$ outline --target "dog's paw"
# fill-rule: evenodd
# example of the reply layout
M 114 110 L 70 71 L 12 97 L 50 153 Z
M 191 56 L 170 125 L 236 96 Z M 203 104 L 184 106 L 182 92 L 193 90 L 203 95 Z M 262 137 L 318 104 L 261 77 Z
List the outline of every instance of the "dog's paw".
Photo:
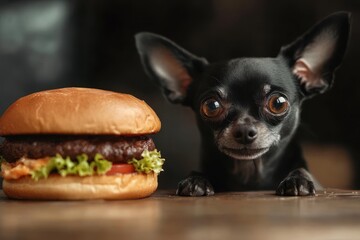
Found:
M 176 190 L 176 195 L 183 196 L 207 196 L 214 195 L 214 190 L 211 184 L 207 179 L 202 176 L 198 175 L 192 175 L 179 182 L 177 192 Z
M 279 184 L 279 185 L 276 191 L 276 194 L 282 196 L 302 196 L 315 195 L 315 187 L 313 181 L 312 181 L 307 178 L 303 176 L 297 176 L 291 175 L 287 177 Z

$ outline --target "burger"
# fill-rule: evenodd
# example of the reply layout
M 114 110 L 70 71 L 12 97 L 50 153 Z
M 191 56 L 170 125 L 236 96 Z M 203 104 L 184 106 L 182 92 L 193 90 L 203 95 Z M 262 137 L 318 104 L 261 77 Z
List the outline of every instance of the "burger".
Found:
M 147 197 L 155 191 L 158 185 L 157 178 L 162 169 L 164 161 L 150 136 L 158 132 L 162 126 L 154 110 L 143 101 L 131 95 L 97 89 L 85 88 L 62 88 L 34 93 L 21 98 L 14 102 L 3 114 L 0 119 L 0 136 L 4 137 L 0 145 L 1 173 L 3 180 L 3 191 L 9 198 L 22 199 L 63 200 L 100 199 L 135 199 Z

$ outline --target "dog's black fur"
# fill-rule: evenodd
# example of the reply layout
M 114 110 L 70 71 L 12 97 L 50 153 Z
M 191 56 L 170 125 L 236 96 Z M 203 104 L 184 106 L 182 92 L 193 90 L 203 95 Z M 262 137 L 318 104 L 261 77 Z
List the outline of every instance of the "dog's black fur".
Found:
M 300 109 L 303 101 L 317 94 L 325 92 L 332 84 L 335 70 L 341 62 L 347 46 L 350 27 L 350 14 L 346 12 L 338 12 L 327 17 L 289 45 L 283 47 L 276 58 L 241 58 L 219 63 L 208 63 L 206 59 L 195 56 L 164 37 L 150 33 L 140 33 L 136 35 L 136 44 L 144 67 L 147 73 L 162 89 L 166 97 L 173 103 L 179 103 L 192 108 L 195 113 L 202 138 L 201 155 L 202 173 L 194 173 L 179 183 L 177 194 L 192 196 L 212 195 L 216 191 L 275 189 L 278 195 L 313 195 L 318 186 L 307 170 L 307 166 L 299 146 L 293 137 L 299 124 Z

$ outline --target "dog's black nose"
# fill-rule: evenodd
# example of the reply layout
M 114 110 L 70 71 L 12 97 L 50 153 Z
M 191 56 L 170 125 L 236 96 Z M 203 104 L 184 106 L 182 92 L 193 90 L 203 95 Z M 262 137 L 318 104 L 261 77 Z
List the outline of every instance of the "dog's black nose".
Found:
M 234 137 L 236 140 L 237 141 L 242 144 L 249 144 L 253 142 L 254 142 L 257 137 L 257 130 L 255 126 L 251 124 L 240 124 L 234 131 Z

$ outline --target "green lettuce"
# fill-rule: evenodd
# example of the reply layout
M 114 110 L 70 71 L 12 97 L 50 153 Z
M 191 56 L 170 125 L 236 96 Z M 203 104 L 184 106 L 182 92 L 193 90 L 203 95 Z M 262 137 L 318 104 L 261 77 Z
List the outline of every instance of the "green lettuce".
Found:
M 50 173 L 54 172 L 58 173 L 62 176 L 72 175 L 85 176 L 91 176 L 95 174 L 101 175 L 104 174 L 111 169 L 113 163 L 103 158 L 102 154 L 95 154 L 94 161 L 88 162 L 88 156 L 85 154 L 78 155 L 76 158 L 76 161 L 71 160 L 70 157 L 63 158 L 61 155 L 57 154 L 56 156 L 52 157 L 46 165 L 38 169 L 31 172 L 31 178 L 37 181 L 42 178 L 47 178 Z
M 138 160 L 134 158 L 127 163 L 132 164 L 137 172 L 147 173 L 154 172 L 158 174 L 162 171 L 163 171 L 162 166 L 165 160 L 166 159 L 162 158 L 160 152 L 155 149 L 156 150 L 151 151 L 145 150 L 141 155 L 142 158 Z
M 113 163 L 103 158 L 102 154 L 96 154 L 93 161 L 88 161 L 88 156 L 85 154 L 78 155 L 74 161 L 69 157 L 63 157 L 59 154 L 57 154 L 53 157 L 51 157 L 47 164 L 37 169 L 30 172 L 32 179 L 38 181 L 39 179 L 46 178 L 52 173 L 57 173 L 64 177 L 64 176 L 71 175 L 83 176 L 102 175 L 109 171 Z M 136 159 L 134 158 L 127 163 L 132 164 L 137 172 L 143 173 L 147 173 L 154 172 L 158 174 L 163 171 L 162 166 L 165 160 L 164 158 L 161 158 L 160 152 L 156 150 L 151 151 L 145 150 L 142 154 L 140 159 Z M 0 163 L 4 160 L 0 155 Z

